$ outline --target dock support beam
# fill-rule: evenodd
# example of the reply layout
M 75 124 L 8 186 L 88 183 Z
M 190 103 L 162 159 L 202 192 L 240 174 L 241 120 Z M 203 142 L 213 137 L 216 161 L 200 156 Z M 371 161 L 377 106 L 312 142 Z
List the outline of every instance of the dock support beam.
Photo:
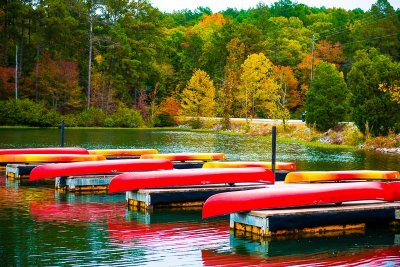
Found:
M 253 211 L 246 213 L 234 213 L 230 215 L 230 226 L 233 231 L 261 239 L 273 236 L 291 236 L 314 235 L 316 236 L 328 233 L 350 231 L 358 229 L 365 229 L 368 224 L 387 225 L 391 223 L 397 223 L 400 219 L 400 203 L 377 202 L 373 203 L 354 203 L 344 204 L 341 206 L 327 206 L 292 209 L 268 210 Z

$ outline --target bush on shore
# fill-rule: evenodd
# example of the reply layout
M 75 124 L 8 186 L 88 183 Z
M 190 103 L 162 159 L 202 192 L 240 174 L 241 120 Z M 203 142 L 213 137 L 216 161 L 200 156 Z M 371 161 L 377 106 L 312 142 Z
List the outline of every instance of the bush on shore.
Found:
M 60 115 L 55 109 L 47 107 L 43 102 L 37 102 L 27 99 L 20 99 L 16 100 L 0 101 L 0 126 L 22 126 L 45 127 L 56 127 L 60 125 L 62 119 L 63 119 L 66 127 L 130 127 L 128 128 L 142 127 L 144 123 L 139 111 L 129 108 L 122 104 L 118 105 L 115 112 L 109 115 L 99 108 L 93 108 L 74 114 Z

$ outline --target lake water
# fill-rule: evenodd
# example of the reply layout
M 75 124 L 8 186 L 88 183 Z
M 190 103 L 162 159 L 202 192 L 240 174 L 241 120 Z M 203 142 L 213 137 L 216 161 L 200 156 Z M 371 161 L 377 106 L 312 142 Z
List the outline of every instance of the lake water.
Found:
M 400 266 L 400 234 L 398 230 L 381 227 L 339 236 L 257 241 L 230 233 L 227 216 L 209 220 L 201 220 L 201 211 L 183 211 L 155 210 L 152 214 L 126 210 L 124 195 L 78 195 L 56 193 L 52 187 L 19 185 L 0 176 L 0 266 L 207 266 Z M 67 129 L 65 135 L 65 146 L 78 146 L 90 149 L 105 148 L 156 148 L 160 153 L 177 152 L 224 152 L 229 160 L 271 160 L 271 138 L 263 138 L 180 131 L 157 131 L 122 129 L 112 130 L 88 129 Z M 400 155 L 386 155 L 381 153 L 339 149 L 322 149 L 291 143 L 277 143 L 277 160 L 296 162 L 298 170 L 335 170 L 358 169 L 400 170 Z M 0 129 L 0 148 L 60 146 L 60 132 L 56 129 Z

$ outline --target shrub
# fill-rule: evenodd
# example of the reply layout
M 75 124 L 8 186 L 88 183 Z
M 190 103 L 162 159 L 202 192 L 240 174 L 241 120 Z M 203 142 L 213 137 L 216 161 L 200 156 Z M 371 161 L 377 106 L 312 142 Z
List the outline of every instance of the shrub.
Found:
M 129 109 L 125 104 L 119 103 L 116 110 L 109 118 L 109 120 L 107 120 L 108 127 L 126 127 L 130 128 L 141 127 L 145 124 L 144 123 L 139 111 L 133 109 Z M 105 127 L 104 123 L 103 124 Z
M 56 126 L 60 124 L 61 118 L 59 114 L 53 109 L 48 109 L 43 102 L 38 102 L 38 103 L 28 99 L 19 99 L 17 100 L 13 100 L 3 101 L 0 105 L 0 125 L 6 125 L 13 126 L 17 125 L 26 126 L 34 126 L 43 127 Z
M 176 126 L 177 124 L 176 120 L 175 119 L 171 114 L 163 113 L 161 114 L 160 114 L 155 117 L 154 124 L 155 127 L 161 127 Z
M 102 126 L 106 116 L 103 110 L 102 110 L 98 108 L 88 108 L 90 109 L 84 111 L 79 114 L 78 125 L 78 126 L 95 127 Z

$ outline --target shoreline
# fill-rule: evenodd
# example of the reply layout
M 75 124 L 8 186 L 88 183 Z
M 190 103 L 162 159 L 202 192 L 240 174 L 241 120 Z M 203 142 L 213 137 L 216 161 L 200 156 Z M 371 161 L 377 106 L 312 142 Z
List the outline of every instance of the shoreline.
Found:
M 392 133 L 387 136 L 371 137 L 366 138 L 352 123 L 344 123 L 337 129 L 332 129 L 324 133 L 319 132 L 314 129 L 308 127 L 305 123 L 300 120 L 290 120 L 288 124 L 283 124 L 274 120 L 260 119 L 249 120 L 249 124 L 246 124 L 246 119 L 235 119 L 231 120 L 231 130 L 222 130 L 221 119 L 217 118 L 208 118 L 205 120 L 201 120 L 200 128 L 193 128 L 190 124 L 190 119 L 179 117 L 177 126 L 167 127 L 142 127 L 138 128 L 106 127 L 65 127 L 65 129 L 72 130 L 92 129 L 93 130 L 129 130 L 138 131 L 143 130 L 166 131 L 184 131 L 195 132 L 216 133 L 230 135 L 245 135 L 263 138 L 270 138 L 273 126 L 277 126 L 277 141 L 289 143 L 291 142 L 308 146 L 313 147 L 336 149 L 358 150 L 375 151 L 387 154 L 400 154 L 400 134 L 396 135 Z M 20 126 L 0 126 L 0 129 L 16 129 L 29 128 L 34 129 L 49 128 L 58 129 L 61 127 L 42 127 Z

